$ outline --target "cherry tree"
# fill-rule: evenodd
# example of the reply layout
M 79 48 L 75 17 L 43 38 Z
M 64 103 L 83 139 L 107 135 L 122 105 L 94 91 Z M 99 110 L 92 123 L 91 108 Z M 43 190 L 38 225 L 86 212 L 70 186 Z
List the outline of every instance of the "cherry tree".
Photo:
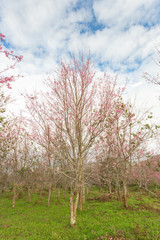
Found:
M 137 181 L 140 188 L 144 187 L 146 191 L 149 191 L 148 188 L 149 185 L 154 184 L 160 185 L 160 156 L 158 155 L 154 155 L 152 156 L 149 152 L 147 153 L 146 151 L 146 158 L 140 161 L 140 159 L 133 167 L 132 172 L 134 180 Z
M 8 65 L 2 69 L 0 67 L 0 86 L 4 86 L 5 84 L 8 88 L 12 88 L 11 87 L 10 83 L 14 81 L 16 77 L 19 77 L 19 74 L 18 76 L 10 75 L 8 74 L 9 70 L 14 69 L 17 63 L 21 61 L 23 57 L 21 56 L 15 55 L 13 51 L 12 50 L 10 51 L 5 50 L 3 45 L 4 44 L 0 44 L 0 54 L 7 58 L 7 59 L 11 61 L 11 63 L 12 64 Z M 4 43 L 3 42 L 5 41 L 5 34 L 4 36 L 1 32 L 0 34 L 0 42 Z
M 41 156 L 40 157 L 41 151 L 39 151 L 38 147 L 35 142 L 34 143 L 30 137 L 29 132 L 27 132 L 27 129 L 24 129 L 22 136 L 21 143 L 18 144 L 21 145 L 20 151 L 18 153 L 19 157 L 18 162 L 19 160 L 19 164 L 18 173 L 22 187 L 26 189 L 28 193 L 28 202 L 31 202 L 31 194 L 34 189 L 36 186 L 37 181 L 36 180 L 36 176 L 35 172 L 38 167 L 39 167 Z
M 56 155 L 57 149 L 55 149 L 53 142 L 57 141 L 54 136 L 52 128 L 51 122 L 48 118 L 46 112 L 46 106 L 45 101 L 42 95 L 42 94 L 35 93 L 31 95 L 27 94 L 25 95 L 26 99 L 26 105 L 27 109 L 30 114 L 30 116 L 28 119 L 28 124 L 30 127 L 30 137 L 34 142 L 40 146 L 43 160 L 43 164 L 45 175 L 45 177 L 40 176 L 43 178 L 43 181 L 39 181 L 40 189 L 41 193 L 44 186 L 48 188 L 48 206 L 50 206 L 51 190 L 52 192 L 53 185 L 55 186 L 60 178 L 55 177 L 57 176 L 56 168 L 57 170 Z
M 7 51 L 5 48 L 3 43 L 5 42 L 5 34 L 4 36 L 1 32 L 0 35 L 0 56 L 1 60 L 0 73 L 0 149 L 1 154 L 0 167 L 1 167 L 5 160 L 6 159 L 4 155 L 6 155 L 8 148 L 8 143 L 6 142 L 8 138 L 7 131 L 8 133 L 7 124 L 7 119 L 5 114 L 6 110 L 6 107 L 10 99 L 10 97 L 5 95 L 3 92 L 3 87 L 6 86 L 9 88 L 11 88 L 11 87 L 10 83 L 14 81 L 16 77 L 20 77 L 20 75 L 17 76 L 11 75 L 11 71 L 9 70 L 13 70 L 15 67 L 17 62 L 19 62 L 22 60 L 22 56 L 19 56 L 15 55 L 13 51 Z M 7 63 L 7 65 L 4 64 L 5 60 Z
M 19 118 L 15 117 L 11 119 L 10 123 L 10 127 L 8 135 L 9 139 L 11 143 L 10 146 L 10 150 L 9 154 L 10 156 L 8 160 L 9 161 L 10 169 L 12 173 L 11 175 L 13 184 L 13 201 L 12 206 L 14 209 L 16 200 L 17 192 L 17 187 L 20 186 L 20 178 L 18 173 L 21 168 L 21 158 L 23 146 L 23 142 L 25 131 L 23 123 L 23 118 Z
M 88 160 L 89 153 L 96 139 L 103 131 L 106 117 L 110 114 L 112 107 L 120 96 L 123 90 L 116 86 L 116 80 L 111 78 L 105 74 L 101 77 L 97 77 L 89 58 L 85 60 L 83 54 L 78 58 L 73 57 L 73 61 L 68 64 L 62 61 L 60 67 L 57 71 L 55 76 L 46 78 L 46 84 L 49 90 L 45 95 L 46 101 L 46 114 L 48 118 L 52 123 L 52 128 L 54 139 L 56 136 L 57 141 L 51 141 L 57 150 L 57 158 L 60 160 L 67 161 L 70 167 L 70 171 L 66 174 L 70 178 L 72 183 L 72 190 L 70 198 L 70 221 L 72 228 L 76 223 L 76 217 L 78 202 L 82 205 L 82 191 L 84 183 L 85 169 L 85 165 Z
M 102 159 L 102 163 L 106 165 L 106 171 L 112 171 L 112 178 L 113 176 L 117 188 L 117 192 L 118 200 L 120 200 L 120 182 L 123 182 L 124 202 L 124 206 L 126 207 L 128 206 L 127 199 L 127 177 L 130 170 L 132 166 L 132 163 L 136 157 L 137 154 L 144 154 L 143 148 L 143 144 L 152 134 L 152 129 L 149 124 L 144 121 L 146 121 L 145 117 L 147 112 L 135 115 L 133 108 L 131 104 L 123 102 L 121 98 L 116 103 L 114 107 L 115 108 L 111 114 L 106 121 L 105 129 L 104 129 L 103 133 L 100 137 L 98 143 L 101 147 L 102 151 L 98 151 L 98 155 L 99 159 Z M 105 174 L 105 170 L 102 177 L 107 177 L 108 174 Z M 153 118 L 150 115 L 149 118 Z

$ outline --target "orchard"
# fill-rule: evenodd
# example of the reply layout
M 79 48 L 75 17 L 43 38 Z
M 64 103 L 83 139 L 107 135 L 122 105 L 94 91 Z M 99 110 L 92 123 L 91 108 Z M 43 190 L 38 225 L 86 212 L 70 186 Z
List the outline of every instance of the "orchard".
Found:
M 99 200 L 103 199 L 101 206 L 107 209 L 107 202 L 113 202 L 118 210 L 121 206 L 126 215 L 133 208 L 132 195 L 136 188 L 136 197 L 143 199 L 144 193 L 153 201 L 157 202 L 157 211 L 160 211 L 159 205 L 160 193 L 160 156 L 155 154 L 152 150 L 148 150 L 148 142 L 158 137 L 158 126 L 153 123 L 150 111 L 137 111 L 135 105 L 124 99 L 124 93 L 127 87 L 119 86 L 117 78 L 104 74 L 100 76 L 95 70 L 90 58 L 81 53 L 78 57 L 73 56 L 70 62 L 62 61 L 53 76 L 49 76 L 44 79 L 45 91 L 25 94 L 26 108 L 26 116 L 18 115 L 6 116 L 6 110 L 9 98 L 4 93 L 5 85 L 10 89 L 14 81 L 21 76 L 7 75 L 8 71 L 14 69 L 17 63 L 21 62 L 23 56 L 18 56 L 12 51 L 6 51 L 1 43 L 0 52 L 13 63 L 0 71 L 0 179 L 1 209 L 6 200 L 8 207 L 8 212 L 14 213 L 24 201 L 25 210 L 29 206 L 34 208 L 33 203 L 38 203 L 44 210 L 44 206 L 48 207 L 44 212 L 53 212 L 53 205 L 59 204 L 57 209 L 66 209 L 67 223 L 70 233 L 81 227 L 81 218 L 85 218 L 85 211 L 93 211 L 93 204 L 89 207 L 89 203 L 94 202 L 99 209 Z M 94 229 L 90 238 L 67 237 L 55 235 L 43 239 L 131 239 L 127 238 L 107 238 L 98 238 L 101 234 L 94 236 Z M 41 237 L 34 238 L 28 236 L 14 239 L 42 239 Z M 2 239 L 7 239 L 8 234 L 2 233 Z M 5 41 L 5 36 L 0 34 L 1 42 Z M 141 230 L 136 230 L 135 236 L 139 235 Z M 107 219 L 114 217 L 107 214 Z M 157 230 L 156 237 L 160 237 Z M 146 239 L 144 238 L 131 238 L 135 239 Z

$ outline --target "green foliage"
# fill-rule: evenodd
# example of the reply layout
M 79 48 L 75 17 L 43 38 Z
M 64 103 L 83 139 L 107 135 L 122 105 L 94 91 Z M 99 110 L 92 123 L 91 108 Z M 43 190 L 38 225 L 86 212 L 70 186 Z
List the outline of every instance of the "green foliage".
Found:
M 0 240 L 8 240 L 12 239 L 19 240 L 23 239 L 28 240 L 87 240 L 110 239 L 115 237 L 115 239 L 138 239 L 144 240 L 148 239 L 157 240 L 160 236 L 160 203 L 157 199 L 147 195 L 145 193 L 141 194 L 135 189 L 132 189 L 128 202 L 130 207 L 126 210 L 123 206 L 123 203 L 113 200 L 101 202 L 95 199 L 102 194 L 96 188 L 90 192 L 89 198 L 93 199 L 85 203 L 82 213 L 78 211 L 77 224 L 72 230 L 70 227 L 69 220 L 70 216 L 69 209 L 69 196 L 68 194 L 64 200 L 61 192 L 61 201 L 58 200 L 58 193 L 55 191 L 52 192 L 52 197 L 51 206 L 47 208 L 47 191 L 43 192 L 41 200 L 38 194 L 33 194 L 31 203 L 27 203 L 27 194 L 23 199 L 17 199 L 15 210 L 11 208 L 12 198 L 12 193 L 0 194 Z

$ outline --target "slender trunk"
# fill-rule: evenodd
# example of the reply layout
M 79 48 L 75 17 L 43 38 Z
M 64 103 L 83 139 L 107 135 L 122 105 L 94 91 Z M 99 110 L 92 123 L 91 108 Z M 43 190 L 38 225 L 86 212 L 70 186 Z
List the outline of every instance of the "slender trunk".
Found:
M 125 179 L 123 182 L 123 186 L 124 200 L 124 207 L 127 208 L 128 207 L 127 198 L 127 187 Z
M 79 198 L 79 191 L 77 191 L 76 193 L 77 194 L 73 193 L 70 198 L 70 221 L 71 227 L 75 227 L 74 226 L 76 223 L 76 217 L 78 204 Z M 75 196 L 76 194 L 76 199 L 74 203 L 74 194 Z
M 32 202 L 31 201 L 31 189 L 29 185 L 28 190 L 28 203 Z
M 83 189 L 81 185 L 79 192 L 79 210 L 82 211 L 82 201 L 83 199 L 82 200 L 83 195 L 82 190 L 83 192 Z
M 110 181 L 108 185 L 109 189 L 109 193 L 112 194 L 111 182 Z
M 15 208 L 16 194 L 16 185 L 14 181 L 13 191 L 13 195 L 12 208 Z
M 83 200 L 83 203 L 85 203 L 85 186 L 83 182 L 83 190 L 82 188 L 83 194 L 83 198 L 82 196 Z
M 77 208 L 78 206 L 79 196 L 79 192 L 77 190 L 76 198 L 74 206 L 74 218 L 76 219 Z
M 51 184 L 48 190 L 48 208 L 50 205 L 51 193 L 52 189 Z
M 74 209 L 73 211 L 74 207 L 74 201 L 73 203 L 74 194 L 72 194 L 70 198 L 70 221 L 71 227 L 75 227 L 74 226 L 76 222 L 76 219 L 74 219 Z
M 138 183 L 138 185 L 140 193 L 142 193 L 142 184 L 141 179 Z
M 120 185 L 118 183 L 117 188 L 117 196 L 119 203 L 121 200 L 121 196 L 120 189 Z
M 83 184 L 84 180 L 83 177 L 84 179 L 83 173 L 83 169 L 82 171 L 83 167 L 82 168 L 83 164 L 83 161 L 81 156 L 80 161 L 80 170 L 79 181 L 80 185 L 79 190 L 79 210 L 82 211 L 83 197 Z
M 14 183 L 13 188 L 13 197 L 12 208 L 15 208 L 16 194 L 16 180 L 17 166 L 17 147 L 16 149 L 17 145 L 17 141 L 16 144 L 16 145 L 14 149 L 14 181 L 13 185 Z

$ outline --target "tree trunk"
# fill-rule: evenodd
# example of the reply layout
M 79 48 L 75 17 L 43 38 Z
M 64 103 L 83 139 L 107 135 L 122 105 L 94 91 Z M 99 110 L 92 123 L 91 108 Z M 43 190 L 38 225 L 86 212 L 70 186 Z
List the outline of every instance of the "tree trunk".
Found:
M 50 202 L 51 196 L 52 187 L 50 185 L 48 192 L 48 208 L 50 206 Z
M 31 189 L 29 185 L 28 190 L 28 203 L 32 202 L 31 201 Z
M 109 189 L 109 193 L 112 194 L 111 183 L 110 181 L 108 185 Z
M 85 185 L 83 183 L 83 198 L 82 196 L 83 199 L 83 203 L 85 203 Z
M 123 182 L 123 186 L 124 200 L 124 207 L 127 208 L 128 207 L 127 198 L 127 187 L 125 179 Z
M 83 195 L 82 190 L 83 192 L 83 189 L 81 185 L 79 192 L 79 210 L 82 211 L 82 201 L 83 199 L 82 200 Z
M 138 185 L 140 193 L 142 193 L 142 184 L 141 179 L 138 183 Z
M 140 181 L 138 185 L 139 185 L 139 189 L 143 188 L 142 187 L 142 182 Z
M 14 182 L 13 191 L 13 195 L 12 208 L 15 208 L 16 194 L 16 184 Z
M 74 227 L 76 223 L 76 219 L 77 209 L 79 198 L 79 191 L 76 191 L 78 192 L 72 194 L 70 198 L 70 221 L 71 227 Z M 74 197 L 76 194 L 76 199 L 74 203 Z
M 121 200 L 121 196 L 120 189 L 120 185 L 118 183 L 117 190 L 117 196 L 119 203 Z

